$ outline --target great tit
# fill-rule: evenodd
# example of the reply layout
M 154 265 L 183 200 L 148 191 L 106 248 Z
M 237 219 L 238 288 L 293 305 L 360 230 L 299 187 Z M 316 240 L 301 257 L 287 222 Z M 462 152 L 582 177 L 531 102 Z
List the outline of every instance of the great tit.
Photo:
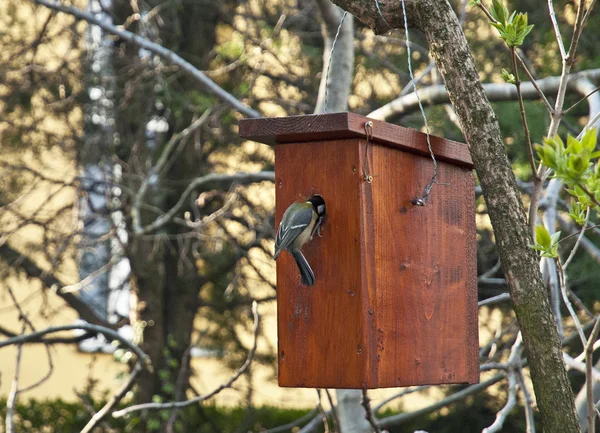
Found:
M 326 208 L 325 203 L 322 197 L 318 195 L 314 195 L 305 202 L 297 202 L 290 205 L 285 211 L 277 232 L 274 257 L 276 260 L 282 251 L 286 250 L 292 255 L 299 269 L 303 284 L 310 286 L 314 284 L 315 280 L 314 274 L 308 262 L 300 250 L 307 242 L 311 240 L 316 232 L 320 235 L 320 229 L 326 215 Z

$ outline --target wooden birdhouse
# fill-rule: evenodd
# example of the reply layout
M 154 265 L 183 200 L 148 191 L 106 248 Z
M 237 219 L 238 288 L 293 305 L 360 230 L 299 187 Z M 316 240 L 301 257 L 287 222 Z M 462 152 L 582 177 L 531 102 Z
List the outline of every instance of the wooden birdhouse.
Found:
M 292 257 L 284 251 L 277 261 L 278 352 L 280 386 L 330 388 L 376 388 L 432 384 L 475 383 L 479 381 L 476 263 L 476 244 L 473 165 L 466 145 L 434 136 L 429 137 L 437 162 L 437 179 L 423 205 L 416 204 L 432 178 L 433 164 L 424 133 L 349 113 L 240 120 L 240 137 L 272 145 L 275 149 L 276 221 L 277 226 L 286 208 L 295 201 L 306 201 L 311 195 L 320 194 L 326 202 L 327 218 L 321 233 L 302 249 L 314 272 L 316 281 L 313 286 L 304 286 Z

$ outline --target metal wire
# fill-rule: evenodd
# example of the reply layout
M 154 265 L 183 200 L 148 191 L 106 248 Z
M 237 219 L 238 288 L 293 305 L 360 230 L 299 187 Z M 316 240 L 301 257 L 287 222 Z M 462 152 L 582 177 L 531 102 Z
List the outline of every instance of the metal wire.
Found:
M 388 22 L 383 15 L 381 9 L 380 10 L 379 0 L 375 0 L 377 10 L 379 14 L 387 26 L 392 30 L 394 29 Z
M 372 183 L 373 179 L 373 175 L 371 175 L 369 168 L 368 153 L 369 145 L 373 144 L 372 143 L 373 131 L 373 121 L 367 121 L 364 126 L 366 136 L 365 153 L 363 161 L 363 172 L 364 180 L 368 183 Z
M 437 178 L 437 162 L 431 146 L 430 135 L 430 131 L 426 115 L 418 91 L 412 68 L 410 43 L 407 17 L 405 4 L 405 0 L 401 0 L 404 22 L 408 60 L 408 65 L 409 73 L 412 85 L 417 98 L 419 107 L 422 115 L 426 130 L 426 136 L 428 148 L 433 164 L 433 174 L 431 179 L 425 188 L 422 196 L 413 200 L 412 203 L 419 206 L 424 206 L 426 201 Z M 379 0 L 375 0 L 377 5 Z
M 329 80 L 329 76 L 331 65 L 334 49 L 342 27 L 345 18 L 347 14 L 347 11 L 344 11 L 339 25 L 330 50 L 327 68 L 326 73 L 325 92 L 324 113 L 327 113 L 328 97 Z

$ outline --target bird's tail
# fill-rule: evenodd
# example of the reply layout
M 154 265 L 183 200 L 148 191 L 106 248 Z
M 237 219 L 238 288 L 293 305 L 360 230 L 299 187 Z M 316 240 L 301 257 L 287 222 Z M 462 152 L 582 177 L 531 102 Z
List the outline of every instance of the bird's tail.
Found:
M 313 272 L 309 264 L 304 256 L 301 251 L 297 250 L 292 250 L 291 253 L 299 269 L 302 278 L 302 282 L 304 285 L 311 286 L 315 283 L 315 277 Z

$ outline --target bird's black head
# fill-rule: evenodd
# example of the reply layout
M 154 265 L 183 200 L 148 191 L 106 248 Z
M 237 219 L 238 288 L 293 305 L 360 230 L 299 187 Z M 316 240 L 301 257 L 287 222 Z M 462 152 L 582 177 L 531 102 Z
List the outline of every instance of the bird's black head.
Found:
M 326 207 L 324 199 L 319 195 L 314 195 L 308 199 L 308 202 L 310 202 L 314 208 L 316 213 L 317 213 L 317 216 L 321 218 L 325 217 L 326 213 Z

